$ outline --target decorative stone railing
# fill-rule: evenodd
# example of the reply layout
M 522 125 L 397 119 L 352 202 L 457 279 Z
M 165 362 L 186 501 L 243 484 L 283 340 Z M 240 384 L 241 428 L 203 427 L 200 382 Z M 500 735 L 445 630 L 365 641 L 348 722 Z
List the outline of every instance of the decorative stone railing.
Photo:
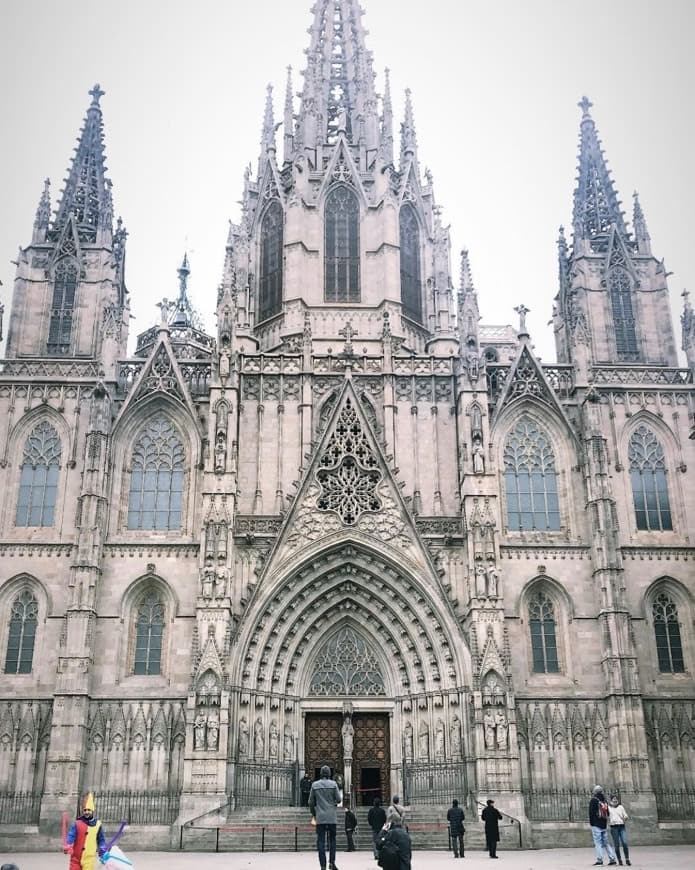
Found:
M 181 360 L 179 366 L 183 377 L 188 387 L 190 394 L 194 397 L 207 395 L 212 372 L 211 362 L 206 360 Z M 144 359 L 124 361 L 118 365 L 118 390 L 123 395 L 127 395 L 146 363 Z
M 693 372 L 689 369 L 647 366 L 597 366 L 592 369 L 592 382 L 597 385 L 623 385 L 628 386 L 645 385 L 664 386 L 662 385 L 675 386 L 693 384 Z
M 11 360 L 0 360 L 0 378 L 30 378 L 34 380 L 61 380 L 78 378 L 83 379 L 94 380 L 99 377 L 99 364 L 94 361 L 67 359 L 44 360 L 34 359 L 13 359 Z

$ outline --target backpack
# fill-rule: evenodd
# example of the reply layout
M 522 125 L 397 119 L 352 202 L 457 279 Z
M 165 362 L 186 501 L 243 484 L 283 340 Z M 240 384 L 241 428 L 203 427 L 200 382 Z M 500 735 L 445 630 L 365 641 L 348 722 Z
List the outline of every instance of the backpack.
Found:
M 608 806 L 607 802 L 599 801 L 599 814 L 602 819 L 607 819 L 609 814 L 608 810 Z
M 399 870 L 400 866 L 400 854 L 397 844 L 391 840 L 385 839 L 379 850 L 379 858 L 378 862 L 382 870 Z

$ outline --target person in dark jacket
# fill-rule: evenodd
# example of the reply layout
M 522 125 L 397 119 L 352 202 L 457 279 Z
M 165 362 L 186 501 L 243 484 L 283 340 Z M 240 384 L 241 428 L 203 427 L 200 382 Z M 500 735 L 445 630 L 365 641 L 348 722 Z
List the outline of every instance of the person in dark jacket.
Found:
M 355 814 L 349 809 L 347 809 L 345 815 L 345 828 L 347 843 L 347 852 L 355 851 L 354 837 L 353 836 L 357 826 L 357 820 Z
M 380 839 L 379 843 L 380 847 L 378 861 L 383 870 L 411 870 L 412 847 L 410 836 L 404 827 L 402 817 L 397 813 L 390 818 L 390 828 Z M 390 845 L 395 845 L 397 849 L 397 862 L 391 864 L 387 858 Z
M 336 808 L 340 800 L 339 790 L 335 781 L 330 778 L 330 769 L 327 765 L 323 765 L 320 770 L 320 779 L 312 784 L 309 800 L 309 808 L 316 821 L 317 839 L 317 849 L 321 870 L 326 870 L 326 838 L 328 838 L 329 850 L 329 870 L 338 870 L 335 863 L 336 845 L 336 833 L 337 821 Z
M 309 797 L 311 790 L 312 782 L 307 773 L 306 772 L 300 781 L 301 806 L 308 806 Z
M 458 799 L 454 799 L 447 813 L 447 820 L 449 824 L 449 833 L 455 858 L 464 857 L 464 844 L 463 837 L 465 830 L 463 823 L 465 816 L 463 809 L 459 807 Z
M 486 845 L 490 858 L 497 858 L 496 852 L 498 843 L 500 838 L 499 833 L 499 821 L 503 818 L 501 813 L 494 806 L 494 800 L 488 798 L 486 807 L 482 811 L 481 818 L 485 825 Z
M 377 841 L 380 833 L 386 821 L 386 812 L 382 806 L 379 798 L 374 798 L 373 805 L 369 810 L 367 820 L 372 832 L 374 854 L 374 858 L 378 859 Z
M 607 801 L 601 785 L 595 785 L 589 804 L 589 822 L 595 849 L 596 857 L 595 865 L 603 865 L 603 854 L 602 850 L 604 847 L 608 855 L 610 865 L 616 865 L 616 856 L 609 841 L 607 830 L 609 810 Z

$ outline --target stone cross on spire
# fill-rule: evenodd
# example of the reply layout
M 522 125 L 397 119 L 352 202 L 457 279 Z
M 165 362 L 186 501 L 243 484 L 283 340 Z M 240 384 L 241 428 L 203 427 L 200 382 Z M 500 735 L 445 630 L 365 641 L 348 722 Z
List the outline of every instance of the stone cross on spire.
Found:
M 520 325 L 519 326 L 519 337 L 527 337 L 529 335 L 526 324 L 526 315 L 531 311 L 523 303 L 513 309 L 519 316 Z
M 340 336 L 345 338 L 343 353 L 347 356 L 353 356 L 353 351 L 352 338 L 358 335 L 352 326 L 351 321 L 347 321 L 343 329 L 338 332 Z
M 93 87 L 88 93 L 92 96 L 92 101 L 91 106 L 99 107 L 99 103 L 101 96 L 105 95 L 106 91 L 102 90 L 99 83 L 96 83 Z
M 583 96 L 581 100 L 577 105 L 582 111 L 584 117 L 589 117 L 589 111 L 593 104 L 588 98 L 587 96 Z

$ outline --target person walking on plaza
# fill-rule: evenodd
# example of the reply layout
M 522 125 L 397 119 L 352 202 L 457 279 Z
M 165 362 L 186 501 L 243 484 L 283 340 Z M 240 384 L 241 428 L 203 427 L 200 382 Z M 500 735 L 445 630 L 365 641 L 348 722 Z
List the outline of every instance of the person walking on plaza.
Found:
M 402 818 L 398 813 L 394 813 L 391 818 L 389 828 L 380 839 L 380 844 L 378 862 L 382 870 L 411 870 L 412 846 L 410 837 L 404 826 Z
M 106 841 L 101 821 L 96 818 L 93 794 L 90 792 L 84 800 L 81 814 L 71 826 L 67 834 L 63 850 L 70 855 L 70 870 L 93 870 L 97 854 L 100 856 L 106 852 Z
M 617 858 L 619 864 L 622 865 L 623 861 L 621 857 L 621 842 L 626 865 L 631 866 L 625 823 L 629 817 L 617 794 L 612 795 L 609 802 L 608 813 L 608 822 Z
M 605 848 L 609 858 L 609 865 L 616 865 L 616 856 L 609 842 L 607 833 L 608 817 L 609 808 L 601 785 L 596 785 L 593 790 L 591 799 L 589 803 L 589 820 L 596 856 L 595 866 L 603 864 L 603 853 L 601 849 Z
M 300 786 L 301 806 L 308 806 L 309 795 L 311 790 L 312 782 L 307 773 L 306 772 L 300 781 Z
M 372 833 L 374 858 L 378 859 L 377 841 L 381 831 L 386 821 L 386 812 L 382 806 L 379 798 L 375 797 L 373 801 L 373 805 L 369 810 L 367 820 Z
M 320 770 L 320 779 L 312 784 L 308 804 L 316 823 L 317 833 L 317 849 L 321 870 L 326 870 L 326 838 L 328 838 L 329 861 L 328 866 L 329 870 L 339 870 L 335 864 L 336 846 L 336 833 L 337 823 L 336 808 L 340 800 L 339 790 L 335 781 L 330 778 L 330 769 L 327 765 L 323 765 Z
M 496 852 L 498 843 L 500 838 L 499 831 L 499 821 L 503 818 L 501 814 L 494 805 L 494 799 L 488 799 L 487 804 L 480 815 L 485 825 L 486 847 L 489 853 L 489 858 L 498 858 Z
M 404 816 L 404 809 L 400 804 L 398 795 L 393 795 L 389 806 L 386 812 L 386 820 L 387 824 L 393 820 L 394 816 L 399 816 L 405 827 Z
M 357 827 L 357 820 L 355 815 L 349 807 L 345 813 L 345 830 L 347 842 L 347 852 L 355 851 L 354 837 L 354 833 Z
M 449 833 L 454 855 L 455 858 L 464 857 L 464 842 L 463 838 L 465 831 L 463 823 L 465 816 L 463 809 L 459 806 L 458 799 L 453 799 L 452 806 L 447 812 L 447 819 L 449 826 Z

